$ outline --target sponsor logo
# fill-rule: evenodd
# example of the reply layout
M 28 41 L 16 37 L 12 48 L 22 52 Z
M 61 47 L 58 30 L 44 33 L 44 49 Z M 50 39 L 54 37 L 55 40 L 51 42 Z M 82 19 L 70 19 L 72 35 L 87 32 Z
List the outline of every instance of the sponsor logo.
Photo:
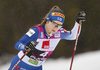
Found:
M 60 16 L 64 18 L 65 20 L 65 16 L 63 14 L 59 13 L 52 13 L 52 16 Z
M 18 48 L 23 49 L 24 49 L 24 47 L 25 45 L 21 43 L 20 43 L 18 47 Z
M 30 38 L 34 33 L 35 33 L 35 31 L 31 29 L 26 33 Z
M 38 65 L 38 61 L 31 59 L 30 59 L 27 61 L 35 65 Z
M 58 31 L 59 32 L 55 32 L 55 37 L 60 37 L 60 32 Z
M 43 41 L 42 48 L 43 49 L 49 49 L 50 47 L 49 42 L 50 40 L 46 41 Z

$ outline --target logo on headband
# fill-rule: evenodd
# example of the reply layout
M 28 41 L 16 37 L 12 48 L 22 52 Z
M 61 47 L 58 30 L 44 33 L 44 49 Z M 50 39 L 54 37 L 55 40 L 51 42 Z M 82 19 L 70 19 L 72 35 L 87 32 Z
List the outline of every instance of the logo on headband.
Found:
M 64 18 L 65 20 L 65 16 L 63 14 L 59 13 L 52 13 L 52 16 L 60 16 Z

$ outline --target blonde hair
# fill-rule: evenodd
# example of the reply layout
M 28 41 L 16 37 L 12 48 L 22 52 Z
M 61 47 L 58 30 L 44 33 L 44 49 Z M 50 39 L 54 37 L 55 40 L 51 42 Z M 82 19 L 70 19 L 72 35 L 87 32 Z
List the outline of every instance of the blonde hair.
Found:
M 50 11 L 46 14 L 43 20 L 38 26 L 42 26 L 43 25 L 47 22 L 47 18 L 50 13 L 53 12 L 58 12 L 63 13 L 63 11 L 57 6 L 53 6 Z

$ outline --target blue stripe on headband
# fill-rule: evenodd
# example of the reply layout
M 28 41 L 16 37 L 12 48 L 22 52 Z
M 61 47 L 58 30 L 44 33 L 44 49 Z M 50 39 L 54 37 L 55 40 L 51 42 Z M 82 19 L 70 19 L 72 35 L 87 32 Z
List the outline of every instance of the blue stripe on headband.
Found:
M 48 15 L 47 20 L 47 21 L 51 21 L 49 20 L 54 21 L 59 21 L 63 23 L 64 23 L 65 16 L 61 13 L 57 12 L 52 12 Z

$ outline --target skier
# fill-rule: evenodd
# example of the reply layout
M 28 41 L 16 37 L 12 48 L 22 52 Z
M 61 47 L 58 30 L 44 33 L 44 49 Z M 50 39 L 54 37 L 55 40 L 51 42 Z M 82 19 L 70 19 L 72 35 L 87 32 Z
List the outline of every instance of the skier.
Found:
M 11 62 L 11 64 L 8 70 L 12 70 L 13 67 L 14 67 L 14 69 L 13 70 L 42 70 L 42 66 L 43 64 L 46 60 L 52 53 L 56 47 L 60 40 L 64 39 L 67 40 L 74 40 L 76 39 L 76 35 L 78 30 L 79 21 L 81 20 L 83 22 L 85 21 L 85 17 L 83 14 L 83 17 L 80 13 L 77 15 L 75 24 L 72 30 L 70 31 L 68 31 L 63 28 L 62 28 L 65 18 L 65 16 L 63 12 L 58 6 L 54 6 L 44 18 L 45 19 L 41 22 L 42 23 L 29 29 L 29 31 L 15 44 L 15 48 L 18 50 L 20 50 L 20 52 L 15 56 L 14 57 Z M 15 67 L 13 66 L 18 62 L 28 49 L 31 49 L 16 66 Z M 80 30 L 81 32 L 81 29 Z

